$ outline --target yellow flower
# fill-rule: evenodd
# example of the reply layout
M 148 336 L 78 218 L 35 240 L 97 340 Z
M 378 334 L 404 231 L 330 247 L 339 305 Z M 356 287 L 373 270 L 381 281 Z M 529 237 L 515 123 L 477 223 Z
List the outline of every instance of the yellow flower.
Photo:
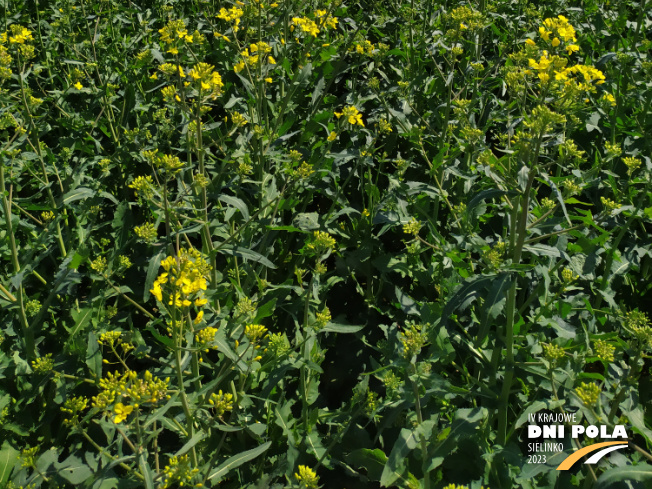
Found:
M 273 81 L 271 77 L 268 77 L 263 80 L 267 83 L 272 83 Z
M 339 119 L 343 115 L 346 117 L 348 122 L 353 125 L 357 124 L 363 127 L 365 126 L 362 120 L 362 115 L 355 106 L 346 106 L 342 112 L 335 112 L 334 115 Z
M 556 36 L 552 41 L 552 46 L 555 47 L 556 47 L 560 45 L 560 41 Z
M 117 403 L 114 407 L 115 416 L 113 421 L 116 424 L 120 423 L 125 420 L 128 416 L 133 410 L 133 406 L 124 406 L 123 403 Z
M 547 41 L 549 40 L 549 35 L 552 33 L 549 31 L 545 31 L 547 30 L 543 27 L 539 27 L 539 33 L 544 40 Z
M 532 39 L 526 39 L 525 43 L 530 46 L 536 46 L 535 40 L 534 42 Z
M 568 55 L 573 54 L 571 53 L 575 52 L 579 51 L 579 47 L 577 45 L 571 44 L 566 46 L 566 50 Z
M 196 325 L 200 323 L 202 321 L 204 313 L 203 311 L 199 311 L 196 317 L 193 322 Z
M 16 43 L 19 44 L 23 44 L 27 41 L 32 41 L 33 39 L 31 31 L 22 26 L 18 26 L 14 24 L 10 26 L 11 34 L 13 34 L 9 36 L 9 42 L 12 44 Z
M 79 82 L 78 82 L 73 85 L 77 90 L 81 90 L 83 87 L 83 85 Z
M 298 468 L 298 473 L 294 474 L 296 479 L 302 489 L 317 489 L 318 485 L 319 479 L 315 471 L 308 467 L 301 464 Z
M 330 142 L 334 141 L 337 137 L 337 133 L 333 131 L 332 131 L 328 137 L 327 140 Z
M 153 285 L 153 287 L 150 291 L 158 300 L 162 302 L 162 289 L 161 289 L 159 281 L 155 281 Z

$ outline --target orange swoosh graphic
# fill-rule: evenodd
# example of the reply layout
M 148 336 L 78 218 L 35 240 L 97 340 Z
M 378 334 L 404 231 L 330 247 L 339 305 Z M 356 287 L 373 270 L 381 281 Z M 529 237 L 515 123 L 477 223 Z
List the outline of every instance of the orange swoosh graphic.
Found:
M 558 466 L 556 470 L 567 470 L 571 468 L 574 463 L 584 456 L 590 453 L 605 447 L 613 445 L 622 444 L 626 444 L 627 440 L 623 441 L 604 442 L 595 444 L 584 447 L 570 455 Z

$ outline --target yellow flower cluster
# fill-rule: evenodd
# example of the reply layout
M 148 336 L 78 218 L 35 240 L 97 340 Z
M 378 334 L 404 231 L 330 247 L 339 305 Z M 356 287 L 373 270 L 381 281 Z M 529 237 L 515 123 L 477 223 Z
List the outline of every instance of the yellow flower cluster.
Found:
M 134 188 L 136 196 L 142 195 L 145 199 L 151 196 L 153 192 L 153 181 L 151 175 L 145 176 L 139 176 L 134 179 L 128 186 L 130 188 Z
M 407 223 L 403 225 L 403 232 L 406 234 L 410 234 L 414 236 L 417 236 L 421 228 L 421 224 L 413 217 Z
M 641 167 L 642 163 L 640 159 L 639 158 L 629 157 L 624 157 L 623 159 L 623 163 L 627 166 L 628 170 L 628 175 L 630 175 L 634 172 L 639 168 Z
M 197 64 L 189 71 L 188 76 L 196 82 L 198 90 L 203 94 L 208 95 L 209 98 L 214 99 L 222 94 L 222 90 L 224 86 L 222 79 L 218 72 L 214 71 L 214 66 L 207 63 L 201 62 Z
M 315 18 L 319 20 L 319 25 L 320 27 L 324 26 L 331 29 L 337 29 L 338 18 L 334 17 L 325 10 L 318 10 L 320 9 L 314 11 Z
M 293 24 L 292 28 L 294 29 L 294 26 L 299 26 L 302 31 L 316 38 L 320 31 L 318 25 L 312 20 L 307 17 L 293 17 L 292 20 Z
M 616 202 L 615 201 L 610 199 L 603 196 L 601 197 L 600 198 L 601 202 L 607 212 L 611 212 L 620 208 L 622 206 Z
M 323 253 L 330 250 L 334 248 L 336 244 L 336 241 L 329 233 L 321 231 L 315 231 L 313 237 L 313 241 L 307 245 L 308 249 L 316 253 Z
M 600 396 L 601 390 L 599 386 L 593 383 L 582 383 L 575 391 L 577 395 L 586 407 L 592 407 L 596 406 Z
M 563 359 L 566 355 L 565 350 L 560 346 L 555 344 L 547 343 L 543 345 L 544 355 L 549 362 L 555 363 L 559 360 Z
M 267 334 L 267 328 L 262 325 L 258 324 L 248 324 L 245 328 L 245 335 L 251 343 L 256 343 Z
M 456 31 L 468 31 L 472 32 L 484 27 L 484 18 L 481 12 L 478 11 L 465 6 L 454 8 L 448 16 L 454 27 L 452 35 Z
M 156 226 L 152 223 L 146 223 L 140 226 L 134 227 L 134 231 L 136 235 L 144 241 L 148 243 L 152 243 L 156 240 L 158 236 Z
M 563 15 L 560 15 L 556 18 L 548 18 L 544 20 L 544 25 L 539 27 L 539 34 L 543 40 L 549 43 L 555 48 L 561 45 L 561 41 L 564 42 L 566 51 L 569 55 L 579 50 L 578 46 L 572 43 L 576 42 L 576 33 L 574 28 Z
M 295 473 L 295 478 L 296 478 L 300 488 L 305 489 L 317 489 L 319 481 L 319 477 L 317 475 L 315 471 L 308 467 L 303 465 L 299 465 L 298 469 L 298 473 Z
M 31 31 L 24 27 L 16 24 L 12 24 L 9 28 L 9 30 L 0 36 L 0 41 L 3 45 L 8 38 L 9 44 L 24 44 L 27 42 L 33 41 L 32 31 Z
M 52 371 L 54 367 L 54 361 L 52 358 L 52 354 L 47 354 L 46 356 L 37 358 L 37 359 L 31 362 L 32 369 L 35 374 L 46 374 Z
M 569 89 L 574 92 L 580 91 L 585 92 L 595 92 L 595 86 L 605 83 L 605 76 L 601 71 L 591 66 L 588 66 L 579 64 L 555 73 L 555 79 L 559 81 L 563 81 L 566 89 Z
M 207 282 L 211 267 L 202 257 L 200 252 L 194 249 L 187 250 L 181 249 L 179 257 L 169 256 L 164 259 L 161 264 L 165 271 L 157 277 L 150 291 L 159 301 L 163 302 L 163 285 L 167 285 L 168 305 L 180 308 L 189 306 L 194 302 L 195 307 L 200 307 L 208 303 L 202 292 L 207 289 Z
M 177 93 L 176 88 L 177 87 L 171 86 L 167 86 L 162 89 L 161 92 L 165 101 L 170 102 L 175 99 L 178 103 L 179 101 L 180 103 L 181 99 Z
M 270 45 L 262 41 L 254 43 L 240 53 L 241 61 L 234 65 L 234 70 L 237 74 L 247 66 L 251 68 L 257 67 L 263 58 L 267 55 L 267 62 L 271 65 L 275 65 L 276 61 L 272 55 L 268 55 L 272 50 Z
M 603 361 L 610 362 L 614 362 L 614 353 L 616 348 L 611 344 L 603 340 L 596 340 L 594 344 L 594 349 L 599 359 Z
M 234 6 L 229 9 L 221 8 L 217 16 L 217 18 L 224 20 L 228 22 L 232 22 L 233 24 L 232 28 L 233 32 L 237 32 L 239 29 L 239 25 L 244 12 L 239 8 Z
M 12 60 L 11 54 L 10 56 L 7 49 L 4 45 L 0 44 L 0 79 L 7 79 L 11 77 L 12 71 L 10 67 Z
M 233 395 L 228 393 L 223 393 L 221 389 L 217 394 L 214 393 L 210 395 L 209 403 L 215 410 L 217 417 L 222 416 L 225 412 L 233 409 Z
M 399 334 L 399 336 L 402 347 L 402 355 L 404 359 L 411 360 L 415 354 L 417 356 L 425 344 L 426 339 L 419 326 L 411 325 L 410 328 Z
M 88 404 L 88 399 L 84 397 L 73 397 L 65 401 L 63 406 L 61 407 L 61 411 L 68 414 L 70 417 L 64 420 L 64 424 L 70 424 L 75 425 L 79 423 L 79 415 L 82 411 L 86 409 Z
M 529 57 L 528 62 L 530 70 L 526 70 L 526 74 L 531 74 L 533 69 L 540 81 L 545 84 L 552 83 L 551 88 L 556 89 L 560 94 L 562 99 L 574 101 L 579 99 L 580 95 L 596 92 L 596 86 L 605 83 L 605 76 L 601 71 L 593 67 L 580 64 L 568 67 L 568 59 L 551 53 L 547 49 L 542 51 L 538 60 Z M 544 25 L 539 28 L 539 33 L 541 37 L 549 46 L 553 53 L 561 46 L 566 50 L 566 54 L 569 55 L 579 50 L 577 45 L 573 44 L 576 40 L 574 28 L 565 17 L 560 15 L 556 18 L 549 18 L 544 20 Z M 536 41 L 527 38 L 526 44 L 532 48 L 536 48 Z
M 160 487 L 161 489 L 165 489 L 175 487 L 192 486 L 191 482 L 193 478 L 200 470 L 196 468 L 191 468 L 188 455 L 183 455 L 179 456 L 172 456 L 169 461 L 169 465 L 165 466 L 163 472 L 163 481 Z
M 331 313 L 328 307 L 325 307 L 322 312 L 316 313 L 316 322 L 315 327 L 318 329 L 322 329 L 330 322 L 332 318 Z
M 155 404 L 170 397 L 167 392 L 170 379 L 155 379 L 149 371 L 145 371 L 142 379 L 138 378 L 137 372 L 131 370 L 123 374 L 118 372 L 110 373 L 99 381 L 99 385 L 102 390 L 98 395 L 92 398 L 92 406 L 101 409 L 105 409 L 113 403 L 114 423 L 119 423 L 125 420 L 131 412 L 142 404 Z M 129 400 L 131 404 L 124 405 L 123 400 Z
M 198 348 L 203 350 L 207 352 L 211 349 L 217 349 L 217 346 L 213 344 L 216 335 L 219 329 L 212 327 L 208 327 L 199 331 L 195 336 L 195 343 Z M 203 311 L 200 311 L 201 317 L 203 317 Z
M 0 80 L 9 78 L 12 74 L 10 67 L 13 58 L 9 53 L 7 46 L 6 48 L 7 41 L 11 44 L 18 45 L 18 49 L 23 57 L 30 58 L 34 56 L 34 47 L 29 44 L 33 39 L 32 32 L 22 26 L 13 23 L 8 29 L 10 30 L 0 34 Z
M 355 106 L 348 106 L 343 108 L 342 112 L 335 112 L 334 114 L 338 119 L 344 115 L 348 122 L 353 125 L 359 125 L 363 127 L 365 126 L 362 120 L 362 115 Z
M 364 43 L 354 43 L 349 49 L 349 51 L 354 51 L 359 54 L 363 54 L 370 57 L 373 56 L 376 46 L 368 40 L 364 40 Z
M 167 76 L 172 77 L 177 75 L 181 78 L 185 78 L 185 74 L 183 69 L 181 66 L 170 63 L 165 63 L 161 65 L 157 68 Z
M 176 20 L 171 20 L 162 28 L 158 31 L 161 36 L 161 41 L 169 45 L 174 44 L 180 40 L 184 40 L 188 42 L 192 42 L 192 35 L 189 35 L 183 20 L 178 19 Z

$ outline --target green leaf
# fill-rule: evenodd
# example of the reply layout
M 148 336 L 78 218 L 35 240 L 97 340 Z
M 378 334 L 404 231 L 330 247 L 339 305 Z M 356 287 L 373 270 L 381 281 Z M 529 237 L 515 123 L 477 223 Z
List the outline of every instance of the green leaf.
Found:
M 231 470 L 257 457 L 266 451 L 271 445 L 271 441 L 269 441 L 253 449 L 245 451 L 237 455 L 231 457 L 218 467 L 214 472 L 209 475 L 208 480 L 216 478 L 216 483 L 227 474 Z
M 218 251 L 222 253 L 233 256 L 237 256 L 243 259 L 261 263 L 269 268 L 273 269 L 277 268 L 271 261 L 264 256 L 259 253 L 249 249 L 237 246 L 231 248 L 222 248 Z
M 455 419 L 454 419 L 449 432 L 446 436 L 436 447 L 431 455 L 431 462 L 428 468 L 429 471 L 433 470 L 439 466 L 447 455 L 458 446 L 461 440 L 467 438 L 474 439 L 477 435 L 476 431 L 480 424 L 487 416 L 488 412 L 486 408 L 474 408 L 472 409 L 458 409 L 455 414 Z
M 466 279 L 462 286 L 456 292 L 446 304 L 442 313 L 442 322 L 445 324 L 452 314 L 456 311 L 464 309 L 472 302 L 483 294 L 485 290 L 495 279 L 495 275 L 477 275 Z
M 622 409 L 623 414 L 625 415 L 632 425 L 635 431 L 636 431 L 642 435 L 647 439 L 648 443 L 652 443 L 652 431 L 646 426 L 645 422 L 643 409 L 639 405 L 634 409 L 630 410 Z
M 153 286 L 153 284 L 160 268 L 160 264 L 162 260 L 165 253 L 165 249 L 161 249 L 157 254 L 152 257 L 149 261 L 145 282 L 143 294 L 143 301 L 146 302 L 149 298 L 151 293 L 150 290 Z
M 336 323 L 328 323 L 325 327 L 320 330 L 320 332 L 348 333 L 355 333 L 363 329 L 365 325 L 348 325 Z
M 355 450 L 345 457 L 348 463 L 356 467 L 364 467 L 367 471 L 367 477 L 371 480 L 376 481 L 380 481 L 381 476 L 386 465 L 388 458 L 382 450 L 378 449 L 373 450 L 364 448 L 362 449 Z
M 253 321 L 254 324 L 258 324 L 263 319 L 270 316 L 274 313 L 277 299 L 273 298 L 273 299 L 268 301 L 257 309 L 256 316 Z
M 84 307 L 79 310 L 73 309 L 71 312 L 71 316 L 75 322 L 75 326 L 70 333 L 71 336 L 73 336 L 84 330 L 89 323 L 91 319 L 93 311 L 93 308 L 88 307 Z
M 148 462 L 147 463 L 147 458 L 145 453 L 140 453 L 139 458 L 138 464 L 139 464 L 140 471 L 144 478 L 145 489 L 154 489 L 154 485 L 153 478 L 154 480 L 154 475 Z
M 4 487 L 4 483 L 8 480 L 15 465 L 17 464 L 19 456 L 19 452 L 10 445 L 5 439 L 0 450 L 0 487 Z
M 495 278 L 485 302 L 485 312 L 478 334 L 476 341 L 476 345 L 481 344 L 489 332 L 489 326 L 493 321 L 502 311 L 506 302 L 507 294 L 512 282 L 511 275 L 508 273 L 502 272 Z
M 322 461 L 322 458 L 326 452 L 326 448 L 324 447 L 320 438 L 317 431 L 313 430 L 306 436 L 305 441 L 308 448 L 309 453 L 313 454 L 317 460 L 321 460 L 323 465 L 326 467 L 332 466 L 328 457 L 325 457 Z
M 150 332 L 160 343 L 169 348 L 173 348 L 174 346 L 172 339 L 166 336 L 161 335 L 152 325 L 148 325 L 145 329 L 145 330 Z
M 622 481 L 652 481 L 652 465 L 646 464 L 640 464 L 635 466 L 630 465 L 626 466 L 612 468 L 607 470 L 599 477 L 594 486 L 594 489 L 607 489 L 613 487 L 615 483 Z M 649 487 L 647 483 L 645 487 Z
M 96 192 L 89 188 L 83 187 L 79 187 L 70 191 L 64 195 L 63 200 L 63 204 L 66 205 L 78 200 L 80 200 L 94 196 Z
M 406 458 L 409 452 L 417 446 L 417 431 L 410 430 L 403 428 L 400 433 L 398 438 L 393 447 L 389 457 L 381 475 L 380 482 L 381 486 L 387 487 L 391 485 L 397 480 L 402 477 L 406 469 Z
M 239 210 L 245 220 L 248 220 L 250 216 L 247 206 L 244 201 L 236 197 L 231 196 L 223 194 L 219 196 L 219 200 Z
M 61 463 L 55 463 L 54 466 L 57 470 L 59 475 L 64 478 L 72 484 L 77 485 L 81 484 L 89 478 L 93 476 L 93 473 L 90 468 L 77 457 L 75 455 L 71 455 Z
M 89 368 L 89 369 L 93 374 L 98 379 L 102 377 L 102 357 L 99 346 L 97 337 L 94 332 L 90 332 L 88 336 L 88 344 L 86 354 L 86 364 Z
M 292 221 L 292 225 L 297 228 L 303 231 L 308 231 L 315 230 L 320 228 L 319 219 L 319 214 L 315 212 L 310 213 L 300 213 L 296 214 Z
M 190 440 L 189 440 L 183 445 L 181 449 L 180 448 L 174 456 L 179 456 L 184 454 L 190 450 L 193 447 L 200 441 L 206 437 L 206 433 L 203 431 L 199 431 L 192 436 Z
M 68 268 L 74 270 L 74 269 L 78 269 L 80 265 L 86 261 L 88 257 L 88 251 L 84 249 L 85 253 L 80 253 L 80 251 L 76 251 L 72 259 L 68 264 Z

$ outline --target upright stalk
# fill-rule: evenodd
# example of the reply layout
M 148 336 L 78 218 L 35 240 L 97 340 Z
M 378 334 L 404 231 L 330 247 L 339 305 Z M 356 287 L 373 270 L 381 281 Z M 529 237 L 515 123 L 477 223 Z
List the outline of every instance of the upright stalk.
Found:
M 505 370 L 500 399 L 500 404 L 498 414 L 498 444 L 504 446 L 507 440 L 507 422 L 510 392 L 514 373 L 514 323 L 516 307 L 516 296 L 517 280 L 514 279 L 508 293 L 506 308 L 506 320 L 504 336 L 505 346 Z M 529 172 L 526 186 L 520 200 L 518 215 L 518 223 L 515 222 L 516 212 L 511 215 L 513 219 L 511 223 L 512 233 L 510 242 L 514 244 L 513 248 L 512 264 L 517 266 L 520 262 L 527 232 L 527 221 L 529 209 L 529 197 L 536 174 L 538 156 L 541 143 L 541 135 L 537 140 L 532 165 Z
M 11 210 L 11 204 L 6 196 L 10 194 L 6 190 L 4 171 L 4 164 L 0 164 L 0 193 L 2 197 L 2 205 L 9 237 L 12 260 L 13 268 L 16 275 L 20 272 L 20 266 L 12 221 Z M 33 332 L 29 325 L 26 314 L 24 302 L 24 295 L 22 281 L 18 286 L 18 298 L 19 314 L 26 356 L 29 362 L 35 358 L 35 348 Z

